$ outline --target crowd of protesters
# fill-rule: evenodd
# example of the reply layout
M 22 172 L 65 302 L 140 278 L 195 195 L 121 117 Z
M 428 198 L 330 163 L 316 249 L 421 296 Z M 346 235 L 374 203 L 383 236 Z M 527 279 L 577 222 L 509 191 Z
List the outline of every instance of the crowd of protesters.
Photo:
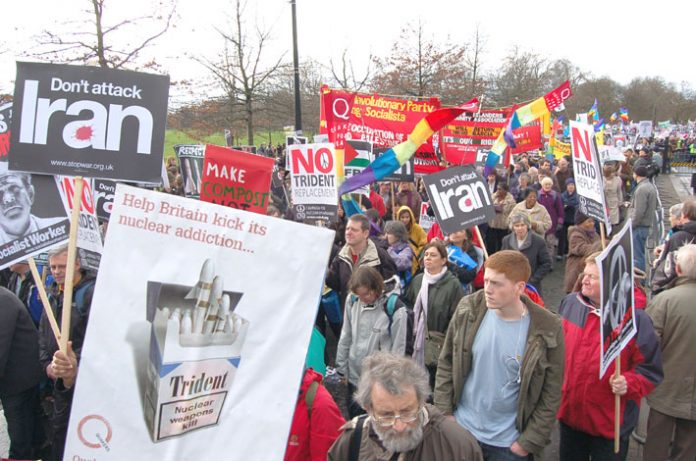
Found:
M 656 236 L 658 203 L 654 179 L 666 165 L 654 160 L 657 149 L 646 140 L 638 149 L 624 149 L 625 161 L 604 164 L 604 191 L 612 230 L 607 237 L 615 235 L 630 217 L 633 230 L 637 334 L 623 349 L 618 374 L 613 365 L 599 378 L 601 281 L 596 260 L 602 247 L 598 222 L 580 211 L 571 159 L 521 154 L 508 169 L 498 170 L 486 178 L 496 217 L 483 226 L 444 234 L 436 223 L 426 230 L 421 225 L 421 203 L 429 200 L 422 182 L 378 183 L 360 201 L 365 213 L 346 217 L 342 209 L 332 227 L 337 233 L 327 269 L 326 287 L 315 325 L 326 338 L 326 377 L 309 368 L 305 369 L 288 440 L 286 460 L 380 460 L 498 460 L 539 459 L 559 424 L 561 460 L 626 460 L 629 438 L 638 423 L 639 405 L 650 405 L 644 459 L 696 460 L 696 370 L 689 360 L 696 347 L 696 314 L 692 300 L 696 294 L 696 200 L 692 197 L 669 210 L 671 230 Z M 87 324 L 95 275 L 77 266 L 66 268 L 66 247 L 49 252 L 49 299 L 56 316 L 60 316 L 66 271 L 74 270 L 75 291 L 69 347 L 61 351 L 37 304 L 36 287 L 26 264 L 16 264 L 3 273 L 0 306 L 0 393 L 11 440 L 10 458 L 61 460 L 84 332 Z M 282 145 L 270 150 L 263 145 L 259 153 L 277 156 L 279 181 L 267 213 L 277 218 L 293 219 L 284 185 Z M 543 280 L 556 263 L 565 264 L 563 288 L 566 294 L 558 306 L 544 303 Z M 183 181 L 175 161 L 166 164 L 171 193 L 183 195 Z M 621 396 L 620 452 L 614 455 L 614 396 Z M 339 391 L 349 395 L 347 408 L 338 407 Z M 660 244 L 647 249 L 649 234 Z

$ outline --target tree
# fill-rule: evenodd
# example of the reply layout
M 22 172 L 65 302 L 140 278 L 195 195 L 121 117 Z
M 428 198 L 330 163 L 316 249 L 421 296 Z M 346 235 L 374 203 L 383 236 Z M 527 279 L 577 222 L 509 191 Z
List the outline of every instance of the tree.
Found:
M 483 74 L 481 61 L 486 41 L 486 37 L 482 34 L 479 23 L 477 25 L 473 37 L 472 44 L 466 51 L 465 56 L 465 60 L 470 72 L 470 77 L 468 89 L 469 94 L 474 95 L 479 95 L 483 93 L 487 84 L 482 77 Z
M 120 20 L 110 25 L 106 20 L 107 0 L 88 0 L 90 8 L 82 12 L 92 17 L 93 31 L 84 30 L 84 20 L 79 20 L 65 25 L 74 31 L 44 30 L 37 40 L 38 48 L 28 54 L 32 56 L 53 61 L 73 63 L 97 63 L 100 67 L 118 69 L 133 66 L 138 59 L 142 51 L 167 32 L 176 11 L 176 1 L 158 0 L 152 13 L 133 18 Z M 155 32 L 143 38 L 140 32 L 155 25 Z M 155 60 L 150 60 L 143 67 L 153 67 L 157 65 Z
M 394 94 L 415 97 L 440 96 L 444 104 L 454 105 L 463 102 L 468 95 L 466 82 L 469 78 L 469 71 L 464 60 L 466 52 L 465 46 L 456 44 L 440 45 L 427 38 L 423 24 L 419 21 L 417 25 L 408 24 L 402 31 L 398 40 L 393 44 L 391 53 L 388 57 L 374 59 L 376 70 L 371 85 L 374 91 L 385 94 Z
M 508 106 L 514 104 L 523 104 L 537 98 L 550 89 L 549 61 L 535 53 L 521 51 L 518 47 L 514 47 L 505 59 L 502 67 L 492 75 L 489 95 L 497 106 Z
M 335 83 L 341 88 L 358 92 L 365 86 L 369 79 L 370 75 L 370 63 L 373 59 L 372 54 L 368 58 L 368 65 L 363 78 L 357 78 L 354 69 L 352 61 L 346 57 L 348 50 L 345 48 L 341 56 L 341 67 L 337 70 L 332 60 L 330 60 L 330 70 Z
M 230 103 L 231 108 L 241 107 L 243 112 L 247 131 L 247 144 L 254 144 L 254 118 L 255 102 L 263 96 L 263 90 L 265 82 L 276 73 L 281 66 L 283 56 L 282 55 L 269 66 L 262 69 L 261 59 L 266 46 L 271 36 L 270 31 L 255 27 L 255 35 L 253 39 L 248 35 L 244 22 L 244 13 L 246 2 L 243 6 L 241 0 L 235 0 L 235 13 L 232 21 L 230 33 L 218 30 L 224 40 L 225 46 L 219 60 L 214 62 L 204 59 L 198 59 L 215 77 L 221 84 Z

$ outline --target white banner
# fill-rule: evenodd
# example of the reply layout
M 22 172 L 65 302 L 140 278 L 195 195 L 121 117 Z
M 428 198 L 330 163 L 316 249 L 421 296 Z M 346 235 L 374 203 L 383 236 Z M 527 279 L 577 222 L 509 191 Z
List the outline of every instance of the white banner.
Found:
M 579 201 L 579 211 L 588 216 L 606 224 L 607 233 L 611 233 L 611 226 L 606 209 L 603 185 L 603 176 L 599 161 L 599 157 L 594 130 L 593 126 L 573 121 L 569 121 L 574 175 Z
M 296 219 L 301 221 L 322 220 L 331 221 L 335 219 L 338 201 L 337 172 L 334 145 L 333 143 L 321 143 L 317 144 L 295 144 L 287 147 L 287 156 L 291 177 L 291 185 L 292 199 Z
M 118 185 L 85 340 L 68 431 L 64 460 L 177 460 L 181 459 L 282 460 L 285 448 L 334 232 L 176 196 Z

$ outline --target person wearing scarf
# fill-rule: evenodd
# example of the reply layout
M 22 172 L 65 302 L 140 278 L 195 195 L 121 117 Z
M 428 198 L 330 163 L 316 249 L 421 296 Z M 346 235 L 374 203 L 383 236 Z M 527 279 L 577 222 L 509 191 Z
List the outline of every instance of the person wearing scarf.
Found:
M 503 239 L 502 244 L 502 250 L 515 250 L 521 252 L 527 259 L 531 267 L 531 275 L 528 281 L 536 290 L 543 297 L 541 285 L 541 280 L 552 270 L 552 261 L 547 248 L 544 238 L 531 230 L 533 229 L 528 214 L 513 211 L 510 217 L 510 228 L 512 232 Z
M 595 220 L 577 210 L 574 217 L 575 225 L 570 227 L 568 231 L 569 250 L 565 268 L 564 283 L 565 294 L 572 293 L 585 264 L 585 259 L 594 252 L 601 250 L 601 240 L 595 229 Z
M 416 362 L 426 367 L 430 375 L 430 385 L 434 386 L 437 363 L 426 363 L 425 356 L 425 347 L 426 337 L 443 339 L 458 303 L 464 294 L 461 284 L 457 278 L 447 267 L 447 251 L 445 246 L 442 242 L 434 240 L 425 245 L 423 261 L 424 271 L 415 276 L 406 293 L 405 299 L 408 304 L 414 306 L 414 350 L 413 357 Z

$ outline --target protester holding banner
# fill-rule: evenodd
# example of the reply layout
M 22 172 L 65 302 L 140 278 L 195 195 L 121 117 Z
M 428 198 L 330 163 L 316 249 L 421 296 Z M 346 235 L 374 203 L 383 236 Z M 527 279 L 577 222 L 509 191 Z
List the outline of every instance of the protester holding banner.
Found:
M 670 287 L 652 299 L 646 311 L 651 318 L 660 343 L 664 365 L 665 380 L 647 397 L 650 408 L 646 441 L 644 446 L 643 457 L 647 460 L 696 460 L 696 395 L 692 386 L 696 379 L 696 370 L 693 365 L 693 353 L 696 349 L 696 310 L 693 303 L 696 298 L 696 244 L 686 244 L 676 252 L 676 270 L 678 277 L 671 283 Z
M 62 376 L 56 370 L 53 362 L 59 349 L 57 341 L 49 325 L 48 319 L 44 313 L 41 319 L 39 330 L 39 358 L 44 370 L 50 379 L 54 380 L 52 429 L 53 427 L 51 460 L 62 461 L 66 434 L 72 401 L 73 389 L 72 382 L 64 381 Z M 79 360 L 86 330 L 95 282 L 95 278 L 80 268 L 79 258 L 75 260 L 74 275 L 73 301 L 69 337 L 71 341 L 71 350 Z M 68 268 L 66 268 L 68 248 L 66 244 L 49 251 L 49 266 L 55 279 L 55 283 L 49 296 L 49 300 L 55 317 L 59 319 L 62 315 L 63 305 L 64 285 Z
M 412 267 L 412 273 L 415 274 L 419 268 L 419 260 L 422 251 L 427 242 L 427 235 L 423 228 L 419 225 L 411 208 L 404 205 L 399 208 L 396 215 L 399 221 L 403 223 L 409 234 L 409 242 L 414 254 L 414 259 Z
M 489 254 L 493 254 L 501 249 L 502 239 L 509 234 L 509 217 L 516 204 L 515 199 L 509 191 L 509 187 L 505 182 L 500 182 L 497 187 L 496 193 L 492 195 L 495 212 L 495 218 L 488 222 L 488 227 L 485 238 L 486 247 Z
M 550 256 L 544 239 L 535 233 L 531 231 L 532 227 L 527 214 L 513 211 L 509 220 L 512 233 L 508 235 L 502 240 L 501 250 L 513 250 L 521 252 L 526 258 L 530 266 L 531 271 L 528 283 L 534 286 L 540 295 L 542 294 L 541 280 L 551 271 L 553 263 Z
M 336 370 L 339 376 L 347 382 L 349 397 L 355 392 L 361 373 L 363 360 L 376 351 L 385 351 L 405 356 L 408 333 L 408 313 L 406 307 L 396 294 L 385 293 L 385 283 L 378 271 L 370 267 L 358 267 L 352 275 L 349 284 L 350 294 L 346 302 L 344 320 L 336 356 Z M 351 398 L 348 408 L 350 418 L 365 412 Z M 390 316 L 387 309 L 393 309 Z
M 560 425 L 560 460 L 616 460 L 614 453 L 614 405 L 615 395 L 621 396 L 620 460 L 626 459 L 630 434 L 638 421 L 638 407 L 642 398 L 649 394 L 663 379 L 662 363 L 658 340 L 649 317 L 643 310 L 635 310 L 636 334 L 621 352 L 621 372 L 618 378 L 614 373 L 615 362 L 611 363 L 604 376 L 600 379 L 601 330 L 602 320 L 599 313 L 602 285 L 599 266 L 596 261 L 600 253 L 594 253 L 585 259 L 581 291 L 567 295 L 560 304 L 559 313 L 563 319 L 566 348 L 565 356 L 566 372 L 563 381 L 561 405 L 558 414 Z
M 342 435 L 331 448 L 327 460 L 332 461 L 372 461 L 398 459 L 413 461 L 483 461 L 481 452 L 471 434 L 446 417 L 436 408 L 426 403 L 430 391 L 426 372 L 411 359 L 381 352 L 368 357 L 363 364 L 363 371 L 356 394 L 356 400 L 369 415 L 356 418 L 344 425 Z
M 531 187 L 524 190 L 523 195 L 523 201 L 517 204 L 513 209 L 510 215 L 522 213 L 527 215 L 529 219 L 531 230 L 543 238 L 552 225 L 551 217 L 545 207 L 537 202 L 538 192 Z
M 450 324 L 439 359 L 434 397 L 435 405 L 447 415 L 453 415 L 456 421 L 471 432 L 477 438 L 487 460 L 529 459 L 530 454 L 537 458 L 548 444 L 555 422 L 555 414 L 558 407 L 563 371 L 564 343 L 560 319 L 522 295 L 531 270 L 524 256 L 515 251 L 500 251 L 486 260 L 485 289 L 462 299 Z
M 601 250 L 601 241 L 599 236 L 595 229 L 595 220 L 577 210 L 574 216 L 575 225 L 570 227 L 568 233 L 569 248 L 565 266 L 564 283 L 564 287 L 566 294 L 575 291 L 576 284 L 582 272 L 587 257 L 596 252 Z
M 417 274 L 409 286 L 405 295 L 405 302 L 414 307 L 414 351 L 413 356 L 417 363 L 425 366 L 430 374 L 431 388 L 434 384 L 438 357 L 448 327 L 457 305 L 464 294 L 461 284 L 455 275 L 448 268 L 448 258 L 446 246 L 441 241 L 433 240 L 424 247 L 423 258 L 424 272 Z

